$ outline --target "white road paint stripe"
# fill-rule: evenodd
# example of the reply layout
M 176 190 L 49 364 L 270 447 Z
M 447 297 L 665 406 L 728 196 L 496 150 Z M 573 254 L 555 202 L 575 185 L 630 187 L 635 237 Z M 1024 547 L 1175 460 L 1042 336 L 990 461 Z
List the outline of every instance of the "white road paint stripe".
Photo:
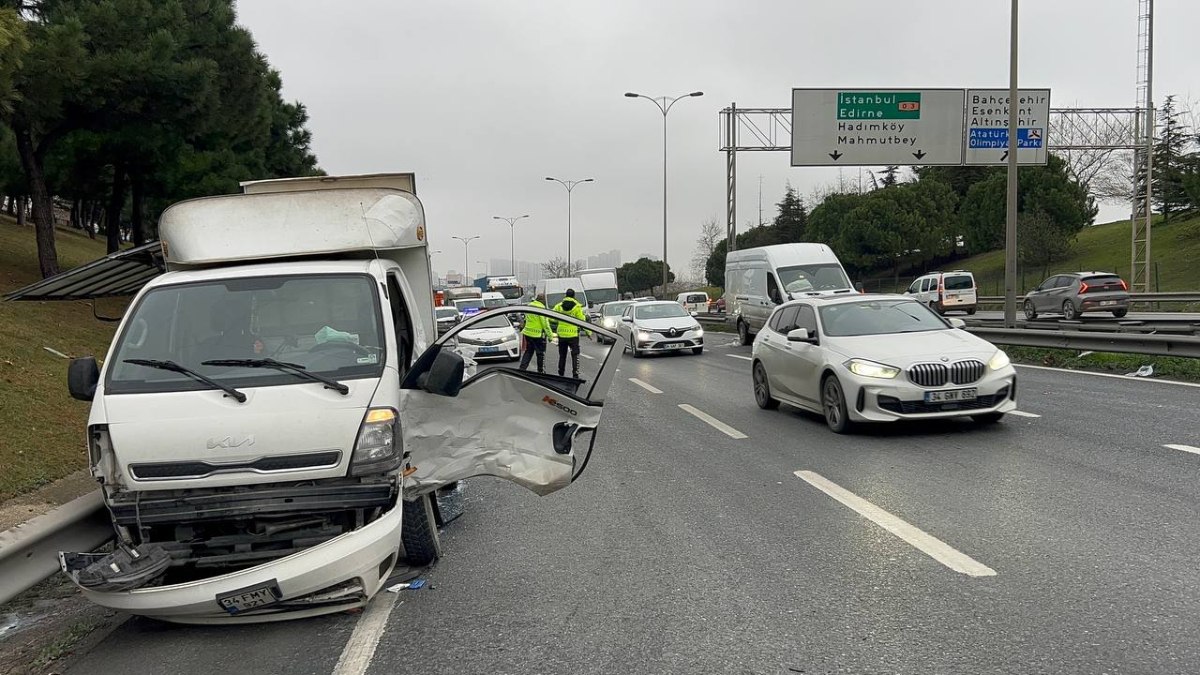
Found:
M 797 471 L 793 474 L 824 492 L 829 496 L 903 540 L 947 567 L 962 574 L 975 577 L 996 575 L 995 571 L 898 517 L 884 510 L 812 471 Z
M 1122 375 L 1106 373 L 1099 373 L 1090 371 L 1058 368 L 1021 364 L 1012 364 L 1018 368 L 1087 375 L 1125 380 L 1126 381 L 1148 382 L 1173 385 L 1196 388 L 1200 388 L 1200 384 L 1196 383 L 1150 378 L 1129 377 Z
M 580 354 L 583 358 L 591 360 L 595 360 L 595 357 L 589 355 L 581 352 Z
M 378 644 L 384 632 L 391 611 L 397 603 L 398 594 L 383 591 L 377 594 L 360 617 L 350 638 L 346 644 L 332 675 L 363 675 L 367 672 Z
M 726 354 L 726 356 L 733 358 L 751 361 L 753 360 L 752 357 L 734 354 Z
M 630 382 L 631 382 L 645 389 L 651 393 L 656 394 L 663 394 L 662 390 L 659 389 L 651 385 L 636 378 L 628 378 Z
M 691 414 L 718 430 L 735 439 L 746 439 L 746 435 L 726 424 L 688 404 L 679 404 L 678 407 Z
M 1162 446 L 1167 448 L 1196 454 L 1200 454 L 1200 447 L 1196 447 L 1187 445 L 1175 444 L 1166 444 Z
M 1042 416 L 1039 414 L 1032 413 L 1019 410 L 1012 410 L 1009 414 L 1020 417 L 1033 418 L 1039 418 Z

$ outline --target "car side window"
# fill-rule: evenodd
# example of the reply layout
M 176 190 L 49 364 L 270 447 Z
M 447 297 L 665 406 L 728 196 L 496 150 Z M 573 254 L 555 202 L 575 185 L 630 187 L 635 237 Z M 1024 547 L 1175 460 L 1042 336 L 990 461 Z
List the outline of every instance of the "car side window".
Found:
M 915 293 L 919 292 L 920 287 L 921 283 L 921 279 L 916 279 L 910 286 L 907 291 L 909 293 Z
M 777 323 L 773 329 L 777 332 L 785 335 L 791 330 L 795 323 L 797 314 L 797 307 L 793 306 L 784 308 L 776 313 Z
M 932 280 L 933 279 L 927 278 L 922 280 L 921 285 L 921 293 L 929 290 Z
M 816 314 L 813 308 L 807 305 L 802 305 L 798 307 L 799 311 L 794 324 L 792 328 L 805 328 L 811 337 L 818 335 Z

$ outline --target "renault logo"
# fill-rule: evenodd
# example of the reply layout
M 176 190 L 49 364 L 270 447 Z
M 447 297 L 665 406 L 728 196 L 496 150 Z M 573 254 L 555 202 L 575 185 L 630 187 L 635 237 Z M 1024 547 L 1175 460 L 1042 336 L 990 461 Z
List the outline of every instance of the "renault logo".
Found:
M 675 337 L 679 334 L 679 330 L 675 328 L 670 328 L 667 334 L 671 337 Z

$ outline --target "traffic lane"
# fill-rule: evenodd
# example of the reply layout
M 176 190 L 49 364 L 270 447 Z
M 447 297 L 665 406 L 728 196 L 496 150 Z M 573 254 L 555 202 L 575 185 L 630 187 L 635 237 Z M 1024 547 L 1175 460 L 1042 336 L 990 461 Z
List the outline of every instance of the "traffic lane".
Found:
M 1159 468 L 1152 457 L 1144 463 L 1158 470 L 1147 476 L 1134 467 L 1114 472 L 1102 447 L 1082 447 L 1070 441 L 1072 428 L 1056 421 L 1024 419 L 984 428 L 954 421 L 934 423 L 867 427 L 853 437 L 830 434 L 819 417 L 787 408 L 774 412 L 759 411 L 747 393 L 730 395 L 728 365 L 698 361 L 692 369 L 668 368 L 664 358 L 655 372 L 642 375 L 669 394 L 689 382 L 691 395 L 749 434 L 757 448 L 780 449 L 756 453 L 755 460 L 813 470 L 947 541 L 998 571 L 1002 609 L 1023 619 L 1007 629 L 1032 641 L 1042 632 L 1069 641 L 1076 631 L 1089 631 L 1152 663 L 1164 645 L 1198 662 L 1184 623 L 1160 629 L 1164 617 L 1195 620 L 1200 613 L 1195 566 L 1197 547 L 1195 460 L 1178 471 L 1174 461 Z M 1186 477 L 1172 487 L 1163 483 L 1174 470 Z M 1175 453 L 1170 459 L 1199 459 L 1186 453 Z
M 468 512 L 444 532 L 445 557 L 429 575 L 433 590 L 405 592 L 375 655 L 371 674 L 407 670 L 437 673 L 782 672 L 791 667 L 813 672 L 835 669 L 900 672 L 967 672 L 969 664 L 1012 661 L 1003 651 L 947 653 L 947 644 L 966 644 L 988 626 L 975 608 L 977 596 L 988 593 L 849 512 L 827 507 L 827 498 L 770 465 L 748 460 L 754 447 L 692 422 L 665 398 L 622 379 L 609 405 L 596 456 L 583 479 L 565 491 L 541 499 L 490 479 L 470 481 Z
M 191 626 L 167 623 L 141 617 L 132 617 L 86 654 L 74 659 L 68 672 L 82 674 L 115 673 L 138 673 L 205 674 L 217 672 L 236 673 L 268 673 L 284 675 L 329 675 L 333 670 L 358 618 L 358 613 L 342 613 L 333 615 L 275 623 L 237 626 Z

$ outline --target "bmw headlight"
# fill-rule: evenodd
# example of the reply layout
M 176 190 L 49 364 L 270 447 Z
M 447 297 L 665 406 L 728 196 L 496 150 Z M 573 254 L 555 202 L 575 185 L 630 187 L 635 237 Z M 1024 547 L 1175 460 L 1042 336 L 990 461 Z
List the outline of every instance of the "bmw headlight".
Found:
M 899 368 L 861 359 L 851 359 L 844 364 L 852 373 L 864 377 L 884 379 L 893 379 L 901 372 Z
M 637 337 L 639 341 L 648 341 L 652 338 L 650 332 L 638 330 Z
M 397 469 L 403 459 L 399 441 L 398 417 L 396 411 L 390 408 L 373 408 L 368 411 L 360 428 L 351 459 L 350 472 L 351 476 L 385 473 Z
M 1010 359 L 1003 350 L 997 350 L 988 363 L 988 367 L 992 370 L 999 370 L 1009 366 L 1011 363 Z

